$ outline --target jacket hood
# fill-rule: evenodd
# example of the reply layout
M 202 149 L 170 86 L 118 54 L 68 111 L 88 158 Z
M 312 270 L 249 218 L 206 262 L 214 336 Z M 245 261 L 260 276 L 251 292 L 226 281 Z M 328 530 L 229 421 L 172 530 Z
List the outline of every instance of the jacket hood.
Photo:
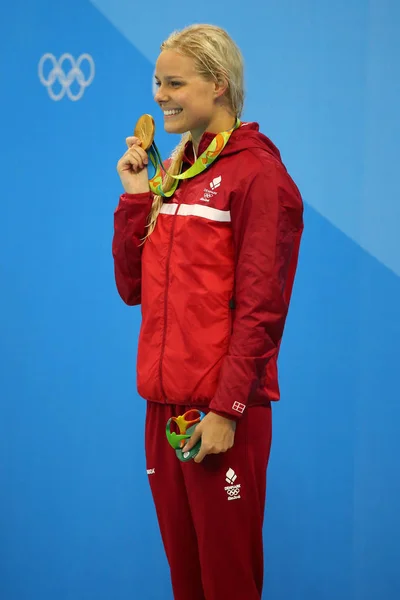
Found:
M 236 153 L 251 148 L 256 148 L 265 150 L 281 162 L 281 156 L 278 149 L 269 138 L 259 131 L 259 124 L 255 122 L 242 122 L 241 126 L 233 132 L 229 141 L 221 154 L 227 155 Z
M 242 122 L 240 127 L 233 132 L 221 155 L 225 156 L 235 154 L 239 152 L 253 148 L 257 148 L 266 151 L 280 162 L 282 162 L 280 152 L 270 139 L 259 131 L 259 124 L 255 122 Z M 198 155 L 205 151 L 215 136 L 215 133 L 211 133 L 206 131 L 203 135 L 200 141 Z M 191 142 L 188 143 L 185 150 L 185 159 L 192 164 L 193 161 L 193 151 Z

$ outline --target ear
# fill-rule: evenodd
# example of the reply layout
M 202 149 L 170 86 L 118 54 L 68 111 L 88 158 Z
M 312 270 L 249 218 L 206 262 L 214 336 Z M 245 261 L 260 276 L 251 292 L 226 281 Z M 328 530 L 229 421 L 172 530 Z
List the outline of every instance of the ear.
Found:
M 228 88 L 228 82 L 226 79 L 222 78 L 220 79 L 214 83 L 214 92 L 215 98 L 219 98 L 223 96 Z

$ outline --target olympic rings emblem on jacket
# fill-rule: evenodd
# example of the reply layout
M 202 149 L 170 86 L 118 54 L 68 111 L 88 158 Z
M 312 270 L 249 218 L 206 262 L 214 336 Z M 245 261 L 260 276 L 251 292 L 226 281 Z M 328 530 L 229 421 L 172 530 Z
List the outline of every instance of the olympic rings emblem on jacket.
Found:
M 74 57 L 69 53 L 65 53 L 57 60 L 55 56 L 50 53 L 46 53 L 41 58 L 39 62 L 38 69 L 39 78 L 42 84 L 47 88 L 49 96 L 55 101 L 60 101 L 66 94 L 73 102 L 81 99 L 85 90 L 93 81 L 95 74 L 95 66 L 93 58 L 88 54 L 83 54 L 75 61 Z M 89 67 L 89 73 L 87 79 L 81 68 L 82 63 L 87 63 Z M 75 80 L 79 85 L 79 92 L 74 92 L 70 89 Z M 62 86 L 58 92 L 59 85 L 53 87 L 56 82 Z M 46 69 L 50 65 L 50 72 Z M 68 62 L 71 67 L 68 69 Z

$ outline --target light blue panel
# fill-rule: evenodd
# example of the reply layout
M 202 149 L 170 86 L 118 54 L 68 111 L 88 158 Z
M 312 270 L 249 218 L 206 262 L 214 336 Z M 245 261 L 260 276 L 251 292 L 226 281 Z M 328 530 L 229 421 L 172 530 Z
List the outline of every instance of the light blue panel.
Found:
M 366 70 L 366 106 L 363 191 L 363 209 L 359 216 L 361 245 L 400 275 L 400 258 L 399 235 L 400 211 L 398 173 L 400 128 L 400 118 L 399 114 L 400 94 L 399 60 L 400 54 L 400 3 L 395 0 L 370 0 L 369 5 L 369 19 Z
M 153 64 L 158 54 L 159 44 L 173 30 L 194 22 L 212 22 L 227 28 L 242 49 L 246 60 L 247 98 L 245 118 L 259 121 L 267 133 L 271 135 L 283 151 L 287 161 L 300 184 L 307 202 L 366 250 L 400 275 L 400 254 L 395 245 L 399 212 L 392 161 L 396 154 L 400 118 L 397 110 L 400 100 L 397 66 L 400 49 L 400 37 L 396 34 L 400 25 L 400 5 L 394 0 L 367 2 L 363 0 L 340 0 L 336 2 L 305 0 L 284 0 L 280 2 L 252 0 L 246 3 L 246 17 L 241 19 L 244 4 L 236 0 L 229 3 L 229 11 L 224 2 L 214 5 L 211 16 L 207 5 L 181 5 L 177 15 L 164 3 L 155 6 L 157 17 L 151 25 L 152 36 L 148 34 L 150 25 L 148 12 L 128 0 L 90 0 Z

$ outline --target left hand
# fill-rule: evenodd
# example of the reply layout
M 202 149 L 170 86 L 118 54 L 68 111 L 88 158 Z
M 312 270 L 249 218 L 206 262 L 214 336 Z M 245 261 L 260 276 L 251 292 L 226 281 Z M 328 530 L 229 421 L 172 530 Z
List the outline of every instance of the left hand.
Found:
M 194 432 L 183 449 L 183 452 L 189 451 L 198 441 L 201 437 L 201 444 L 200 451 L 194 459 L 195 463 L 200 463 L 207 454 L 217 454 L 225 452 L 233 447 L 236 427 L 236 422 L 212 412 L 209 412 L 196 427 Z

